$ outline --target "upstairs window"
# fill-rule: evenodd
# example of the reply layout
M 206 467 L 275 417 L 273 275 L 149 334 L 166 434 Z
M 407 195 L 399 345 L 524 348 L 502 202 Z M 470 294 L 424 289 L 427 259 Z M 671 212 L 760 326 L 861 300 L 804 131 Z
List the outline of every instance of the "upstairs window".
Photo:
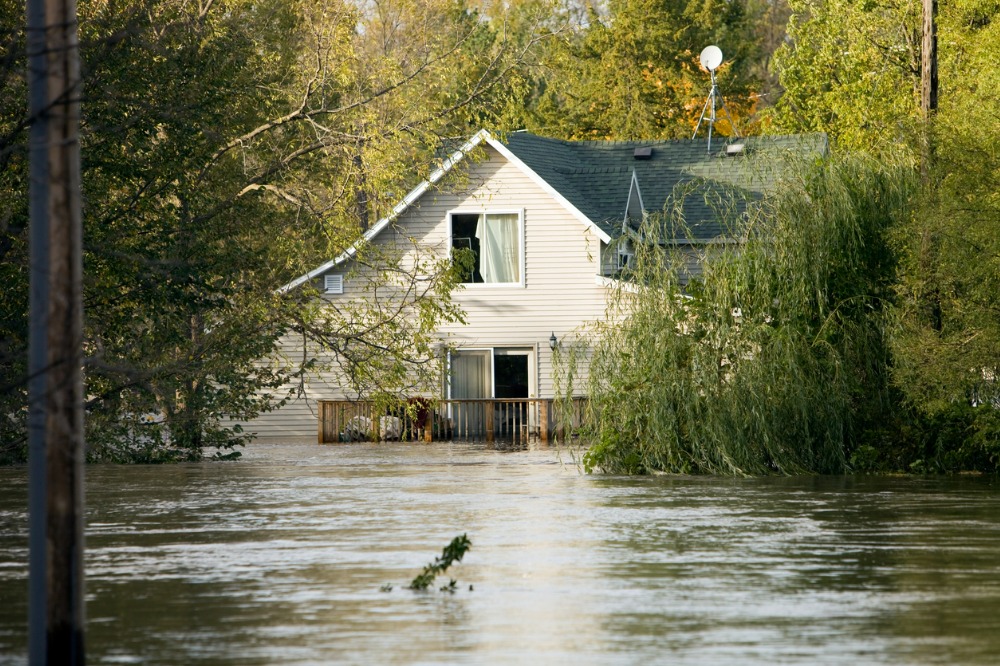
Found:
M 635 259 L 633 242 L 625 234 L 608 247 L 609 256 L 605 263 L 606 269 L 611 271 L 612 275 L 618 276 L 628 269 L 634 269 L 635 265 Z
M 522 280 L 522 239 L 520 215 L 516 213 L 493 213 L 477 214 L 455 213 L 450 216 L 452 248 L 471 250 L 474 256 L 474 264 L 469 274 L 464 277 L 463 282 L 491 284 L 519 284 Z
M 630 252 L 620 249 L 618 253 L 618 262 L 617 269 L 620 271 L 634 267 L 634 255 Z

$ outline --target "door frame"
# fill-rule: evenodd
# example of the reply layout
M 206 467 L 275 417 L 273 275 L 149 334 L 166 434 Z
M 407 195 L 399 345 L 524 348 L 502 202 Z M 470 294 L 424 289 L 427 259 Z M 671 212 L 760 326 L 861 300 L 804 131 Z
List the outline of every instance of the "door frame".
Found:
M 538 391 L 537 362 L 537 346 L 531 345 L 524 346 L 510 345 L 508 346 L 492 346 L 460 347 L 448 350 L 446 357 L 446 365 L 445 388 L 446 399 L 453 399 L 452 390 L 452 355 L 464 352 L 488 352 L 490 367 L 490 398 L 496 398 L 495 356 L 499 350 L 500 355 L 527 355 L 529 396 L 525 399 L 536 399 Z

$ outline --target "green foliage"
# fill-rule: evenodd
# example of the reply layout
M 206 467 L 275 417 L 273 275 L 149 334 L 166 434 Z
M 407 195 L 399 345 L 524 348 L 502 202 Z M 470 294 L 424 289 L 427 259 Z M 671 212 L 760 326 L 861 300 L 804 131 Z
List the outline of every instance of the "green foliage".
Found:
M 700 51 L 709 44 L 720 45 L 728 61 L 719 71 L 719 83 L 727 105 L 737 124 L 744 124 L 756 105 L 750 95 L 759 88 L 759 80 L 750 72 L 759 58 L 758 41 L 751 36 L 752 26 L 744 1 L 720 2 L 713 0 L 612 0 L 604 6 L 589 5 L 583 17 L 568 17 L 568 23 L 549 44 L 538 80 L 538 89 L 527 118 L 528 128 L 546 135 L 577 139 L 640 139 L 689 137 L 699 117 L 708 91 L 708 77 L 697 64 Z M 725 121 L 716 126 L 721 133 L 732 133 Z
M 826 132 L 836 148 L 867 151 L 892 150 L 900 143 L 913 145 L 919 137 L 919 48 L 920 4 L 915 2 L 854 2 L 850 0 L 788 0 L 792 12 L 787 27 L 787 40 L 775 53 L 774 64 L 785 92 L 767 116 L 773 132 Z
M 929 129 L 933 151 L 917 214 L 897 234 L 896 241 L 903 263 L 903 277 L 899 285 L 899 333 L 896 339 L 897 380 L 912 405 L 928 418 L 933 430 L 940 414 L 951 413 L 959 405 L 977 404 L 986 409 L 997 406 L 1000 393 L 1000 311 L 997 307 L 997 295 L 1000 291 L 1000 123 L 1000 104 L 994 92 L 1000 84 L 1000 69 L 995 65 L 1000 54 L 1000 7 L 990 3 L 961 3 L 943 17 L 942 31 L 949 36 L 942 68 L 941 106 Z
M 409 589 L 416 590 L 425 590 L 434 583 L 437 576 L 445 573 L 452 564 L 460 562 L 467 551 L 471 549 L 472 544 L 465 534 L 455 538 L 444 548 L 440 557 L 435 557 L 433 562 L 424 567 L 423 571 L 410 582 Z M 457 582 L 453 579 L 448 583 L 439 590 L 454 593 L 457 588 Z
M 924 121 L 919 111 L 920 3 L 824 2 L 793 0 L 788 42 L 775 57 L 785 93 L 771 116 L 774 128 L 785 131 L 827 131 L 838 148 L 896 152 L 901 145 L 920 165 L 923 182 L 911 216 L 892 229 L 893 245 L 900 262 L 895 291 L 894 324 L 891 337 L 893 382 L 901 400 L 899 415 L 879 432 L 878 463 L 887 469 L 954 470 L 958 464 L 995 472 L 998 463 L 988 455 L 971 455 L 970 450 L 989 451 L 997 407 L 1000 331 L 995 295 L 1000 292 L 1000 160 L 1000 105 L 994 92 L 1000 84 L 1000 6 L 992 0 L 970 0 L 939 4 L 938 33 L 939 109 Z
M 678 192 L 665 215 L 646 222 L 632 279 L 620 285 L 614 310 L 598 344 L 591 367 L 590 394 L 595 443 L 585 457 L 585 467 L 619 473 L 667 472 L 745 474 L 841 473 L 864 432 L 890 412 L 887 332 L 895 265 L 887 240 L 888 231 L 907 213 L 913 182 L 908 169 L 864 158 L 833 158 L 818 164 L 801 164 L 786 173 L 777 194 L 761 202 L 746 202 L 746 214 L 729 217 L 728 237 L 740 242 L 703 253 L 704 275 L 682 288 L 683 260 L 674 244 L 685 197 L 701 195 L 697 190 Z M 718 202 L 723 212 L 743 209 L 739 202 Z
M 856 473 L 872 473 L 882 471 L 881 463 L 879 459 L 879 451 L 873 446 L 869 444 L 864 444 L 857 447 L 851 455 L 849 460 L 850 468 Z
M 167 0 L 110 5 L 81 5 L 87 74 L 82 139 L 85 200 L 85 290 L 89 456 L 125 460 L 123 442 L 138 415 L 162 416 L 170 450 L 159 452 L 136 450 L 133 459 L 200 458 L 203 446 L 229 448 L 246 440 L 225 423 L 226 418 L 249 418 L 270 406 L 258 391 L 279 386 L 289 373 L 255 365 L 283 331 L 285 308 L 269 295 L 276 282 L 269 236 L 259 233 L 265 219 L 277 230 L 291 222 L 290 214 L 259 195 L 240 196 L 248 177 L 236 154 L 218 154 L 225 137 L 281 113 L 287 102 L 277 87 L 295 74 L 295 58 L 277 49 L 260 50 L 277 36 L 262 21 L 287 28 L 297 24 L 294 5 L 232 2 L 204 14 Z
M 22 345 L 27 338 L 28 289 L 21 287 L 27 285 L 27 190 L 28 184 L 25 110 L 27 106 L 24 22 L 24 3 L 13 0 L 0 0 L 0 464 L 27 459 L 27 443 L 24 437 L 26 426 L 26 383 L 19 380 L 27 374 L 27 358 Z
M 995 472 L 1000 466 L 1000 409 L 972 405 L 966 402 L 956 402 L 948 407 L 931 413 L 917 411 L 912 415 L 910 427 L 902 430 L 891 445 L 880 450 L 876 470 L 899 470 L 922 474 L 950 474 L 964 472 Z
M 935 425 L 940 424 L 940 430 L 931 430 L 934 435 L 930 440 L 928 448 L 932 451 L 939 471 L 954 472 L 974 470 L 985 471 L 994 471 L 1000 468 L 1000 413 L 994 404 L 992 409 L 977 407 L 967 404 L 960 403 L 955 405 L 947 412 L 937 415 Z

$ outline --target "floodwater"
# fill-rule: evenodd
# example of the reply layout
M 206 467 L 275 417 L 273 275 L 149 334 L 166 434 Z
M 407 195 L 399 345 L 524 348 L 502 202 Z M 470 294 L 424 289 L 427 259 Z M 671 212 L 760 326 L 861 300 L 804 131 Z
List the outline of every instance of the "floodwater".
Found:
M 242 461 L 160 466 L 94 466 L 87 468 L 87 645 L 90 664 L 753 664 L 996 664 L 1000 658 L 1000 486 L 993 478 L 808 478 L 743 480 L 677 477 L 627 478 L 582 475 L 565 449 L 504 453 L 461 444 L 391 445 L 251 445 Z M 26 664 L 27 493 L 25 468 L 1 468 L 0 473 L 0 664 Z M 456 593 L 411 591 L 405 586 L 453 537 L 467 532 L 473 548 L 448 574 L 458 581 Z

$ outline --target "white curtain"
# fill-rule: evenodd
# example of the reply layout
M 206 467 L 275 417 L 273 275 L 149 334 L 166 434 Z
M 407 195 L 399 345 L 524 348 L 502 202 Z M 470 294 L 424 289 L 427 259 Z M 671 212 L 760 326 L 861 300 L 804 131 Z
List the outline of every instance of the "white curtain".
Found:
M 519 269 L 520 265 L 520 243 L 517 214 L 491 214 L 481 216 L 477 226 L 476 235 L 480 242 L 480 271 L 485 283 L 515 283 L 520 281 Z
M 453 352 L 451 358 L 451 397 L 455 399 L 479 399 L 490 398 L 492 394 L 492 381 L 490 375 L 490 351 L 472 351 L 470 352 Z

